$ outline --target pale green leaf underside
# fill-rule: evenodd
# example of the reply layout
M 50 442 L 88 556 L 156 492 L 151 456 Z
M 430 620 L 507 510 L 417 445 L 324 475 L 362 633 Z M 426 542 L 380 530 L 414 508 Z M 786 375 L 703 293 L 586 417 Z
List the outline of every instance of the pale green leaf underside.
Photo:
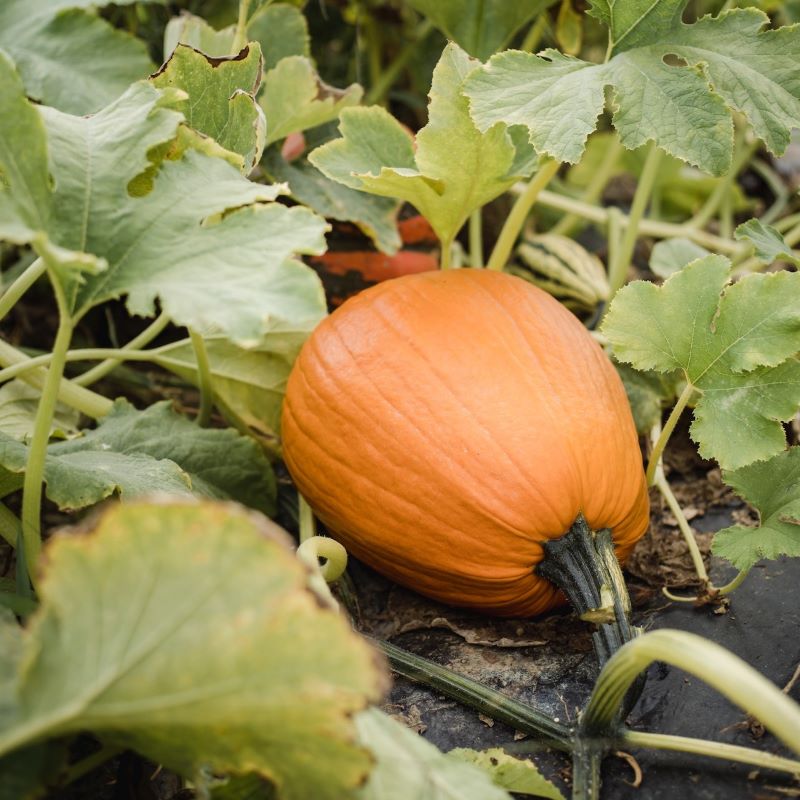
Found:
M 553 4 L 556 0 L 528 0 L 524 3 L 517 0 L 493 0 L 487 3 L 482 0 L 409 0 L 410 5 L 430 19 L 435 26 L 472 56 L 484 60 L 503 47 L 524 24 Z
M 780 232 L 771 226 L 766 225 L 757 219 L 751 219 L 737 227 L 734 233 L 736 240 L 748 240 L 754 245 L 756 256 L 766 264 L 770 264 L 779 259 L 785 260 L 795 264 L 800 264 L 800 260 L 792 252 L 792 248 L 785 241 Z
M 331 179 L 305 160 L 289 163 L 283 159 L 277 147 L 267 149 L 261 163 L 271 178 L 287 184 L 292 197 L 326 218 L 351 222 L 373 241 L 376 247 L 385 253 L 394 254 L 401 247 L 401 239 L 397 227 L 397 219 L 400 203 L 395 199 L 372 195 Z
M 152 760 L 191 778 L 198 773 L 257 773 L 274 780 L 284 800 L 344 800 L 351 797 L 371 766 L 368 753 L 354 742 L 355 732 L 350 716 L 378 696 L 383 683 L 374 654 L 339 614 L 322 607 L 306 588 L 307 573 L 289 550 L 289 539 L 270 521 L 231 505 L 207 502 L 167 505 L 140 503 L 115 507 L 98 520 L 92 535 L 63 537 L 50 546 L 40 593 L 42 604 L 25 635 L 25 655 L 16 690 L 16 720 L 0 731 L 0 754 L 31 739 L 90 730 L 107 740 L 138 751 Z
M 262 111 L 254 99 L 260 84 L 262 64 L 260 46 L 256 43 L 246 47 L 235 57 L 212 59 L 186 45 L 178 45 L 168 60 L 150 80 L 158 89 L 171 88 L 187 92 L 188 98 L 175 104 L 175 108 L 183 114 L 188 126 L 214 139 L 223 147 L 239 155 L 242 169 L 247 175 L 259 161 L 265 140 L 265 122 Z
M 356 722 L 359 740 L 371 750 L 376 762 L 365 785 L 358 793 L 358 800 L 510 800 L 510 796 L 492 783 L 491 779 L 477 767 L 447 756 L 420 736 L 378 709 L 372 708 L 358 715 Z
M 311 153 L 309 160 L 327 176 L 348 186 L 375 194 L 404 200 L 415 206 L 428 220 L 442 241 L 451 242 L 472 211 L 505 192 L 516 180 L 533 172 L 535 165 L 533 150 L 524 142 L 515 142 L 504 125 L 497 125 L 482 134 L 470 119 L 467 102 L 461 92 L 464 79 L 479 64 L 452 42 L 445 49 L 435 69 L 430 93 L 429 122 L 416 136 L 416 152 L 406 133 L 395 119 L 380 107 L 349 109 L 342 112 L 340 126 L 342 138 L 323 145 Z
M 493 748 L 483 751 L 466 748 L 458 748 L 448 752 L 447 757 L 473 764 L 489 774 L 495 784 L 510 792 L 557 800 L 565 800 L 563 794 L 549 781 L 543 777 L 537 768 L 531 761 L 519 759 L 509 755 L 501 748 Z
M 307 130 L 338 118 L 342 110 L 359 103 L 363 93 L 362 87 L 355 83 L 343 90 L 328 86 L 321 81 L 309 58 L 301 56 L 291 56 L 281 60 L 276 66 L 265 74 L 259 102 L 266 116 L 267 128 L 266 140 L 267 144 L 282 140 L 291 133 Z
M 16 62 L 30 97 L 74 114 L 92 113 L 116 98 L 134 81 L 144 78 L 154 69 L 143 42 L 120 30 L 88 10 L 108 3 L 82 0 L 4 0 L 0 5 L 0 47 L 8 52 Z
M 693 262 L 659 286 L 638 280 L 618 292 L 602 328 L 609 338 L 616 358 L 641 370 L 672 372 L 679 369 L 700 393 L 691 433 L 704 456 L 717 459 L 723 467 L 731 470 L 773 455 L 785 447 L 785 436 L 780 422 L 791 418 L 800 404 L 800 364 L 795 357 L 800 349 L 800 273 L 779 272 L 766 275 L 751 275 L 728 287 L 730 263 L 724 257 L 713 255 Z
M 97 427 L 78 438 L 52 444 L 48 448 L 44 472 L 47 496 L 62 509 L 75 510 L 92 505 L 116 493 L 126 500 L 157 493 L 188 496 L 192 494 L 219 499 L 235 499 L 267 513 L 274 512 L 275 484 L 271 466 L 256 443 L 230 429 L 203 429 L 173 411 L 169 402 L 156 403 L 144 411 L 137 411 L 124 401 L 118 401 L 113 410 Z M 0 433 L 0 465 L 13 472 L 24 472 L 28 457 L 28 446 Z
M 800 447 L 792 447 L 767 461 L 757 463 L 723 475 L 725 482 L 760 512 L 760 527 L 753 528 L 737 525 L 723 529 L 715 535 L 712 547 L 714 553 L 727 559 L 740 570 L 749 568 L 762 558 L 774 559 L 781 555 L 800 556 Z
M 604 88 L 613 87 L 613 122 L 626 148 L 633 149 L 651 140 L 673 155 L 714 174 L 723 174 L 730 167 L 733 139 L 731 108 L 743 113 L 771 152 L 779 154 L 786 149 L 792 128 L 800 124 L 800 31 L 793 27 L 764 31 L 769 18 L 756 8 L 736 9 L 686 25 L 679 19 L 686 0 L 632 0 L 623 4 L 630 19 L 612 18 L 598 5 L 600 19 L 612 24 L 612 56 L 607 63 L 593 64 L 548 50 L 538 55 L 509 51 L 498 55 L 466 82 L 465 91 L 470 98 L 473 117 L 482 130 L 498 122 L 527 125 L 536 151 L 562 161 L 577 162 L 604 106 Z M 666 56 L 676 56 L 686 64 L 679 66 L 663 63 Z
M 652 250 L 649 265 L 652 272 L 662 278 L 667 278 L 693 261 L 710 255 L 710 251 L 689 239 L 683 238 L 674 238 L 660 241 L 655 244 Z

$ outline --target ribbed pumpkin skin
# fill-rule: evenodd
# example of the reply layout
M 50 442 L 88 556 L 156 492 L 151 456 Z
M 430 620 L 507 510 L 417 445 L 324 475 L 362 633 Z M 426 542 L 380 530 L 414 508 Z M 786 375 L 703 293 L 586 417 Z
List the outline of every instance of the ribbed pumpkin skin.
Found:
M 284 459 L 297 485 L 320 518 L 351 553 L 395 581 L 440 601 L 508 616 L 537 615 L 564 600 L 555 588 L 533 571 L 543 556 L 541 542 L 562 536 L 582 511 L 592 529 L 612 528 L 618 555 L 623 561 L 648 526 L 649 505 L 637 437 L 622 384 L 609 361 L 578 320 L 547 293 L 518 278 L 493 271 L 464 269 L 417 274 L 381 283 L 346 302 L 318 327 L 304 346 L 288 382 L 282 424 Z

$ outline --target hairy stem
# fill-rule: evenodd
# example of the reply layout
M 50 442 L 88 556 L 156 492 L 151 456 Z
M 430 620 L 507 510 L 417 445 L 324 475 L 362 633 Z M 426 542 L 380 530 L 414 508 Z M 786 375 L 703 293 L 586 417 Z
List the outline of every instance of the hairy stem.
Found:
M 147 328 L 131 340 L 128 344 L 121 348 L 121 352 L 126 354 L 125 358 L 128 358 L 128 353 L 137 351 L 146 346 L 165 330 L 171 320 L 165 313 L 161 313 Z M 103 378 L 123 362 L 124 358 L 114 358 L 110 357 L 74 379 L 73 383 L 83 386 L 87 386 Z
M 58 398 L 58 392 L 73 331 L 73 324 L 58 280 L 53 281 L 59 312 L 59 324 L 53 348 L 53 356 L 42 391 L 36 414 L 24 478 L 22 508 L 22 536 L 28 573 L 32 584 L 36 586 L 36 569 L 41 548 L 41 507 L 45 461 L 52 423 Z
M 771 753 L 735 745 L 686 737 L 635 731 L 624 729 L 620 732 L 617 742 L 619 747 L 641 748 L 689 753 L 751 765 L 796 775 L 800 774 L 800 761 L 784 758 Z
M 777 687 L 737 656 L 715 643 L 685 631 L 663 629 L 644 634 L 624 645 L 607 663 L 601 672 L 581 720 L 580 734 L 591 737 L 608 735 L 617 720 L 621 704 L 629 688 L 643 670 L 655 661 L 663 661 L 691 673 L 713 687 L 729 700 L 757 718 L 784 744 L 800 754 L 800 707 Z
M 652 486 L 655 481 L 655 474 L 665 448 L 683 411 L 687 405 L 694 391 L 694 387 L 689 381 L 675 404 L 651 452 L 646 471 L 647 486 Z
M 31 286 L 46 272 L 47 268 L 45 261 L 40 257 L 29 265 L 5 291 L 0 298 L 0 320 L 2 320 Z
M 460 675 L 427 659 L 408 652 L 390 643 L 366 637 L 388 657 L 392 670 L 409 679 L 433 689 L 444 695 L 510 726 L 515 729 L 544 741 L 549 746 L 565 751 L 572 750 L 572 732 L 570 728 L 528 706 L 482 684 Z
M 600 768 L 604 752 L 603 748 L 595 742 L 577 736 L 572 756 L 573 770 L 573 783 L 571 800 L 599 800 L 601 784 Z
M 69 381 L 61 380 L 58 391 L 58 400 L 92 418 L 98 419 L 107 415 L 113 406 L 112 401 L 88 389 L 76 385 Z M 29 357 L 0 338 L 0 365 L 5 367 L 29 361 Z M 21 375 L 21 380 L 30 385 L 42 390 L 47 380 L 48 371 L 41 367 Z
M 210 421 L 214 403 L 213 379 L 207 351 L 204 339 L 200 334 L 190 329 L 189 333 L 194 352 L 197 365 L 198 383 L 200 391 L 200 406 L 196 422 L 202 427 L 207 427 Z
M 613 298 L 620 287 L 624 284 L 639 232 L 639 226 L 647 206 L 657 175 L 663 152 L 651 141 L 642 172 L 634 196 L 623 238 L 614 260 L 609 266 L 609 282 L 610 286 L 609 301 Z
M 560 162 L 550 159 L 545 159 L 539 164 L 539 169 L 516 200 L 503 226 L 493 249 L 487 265 L 489 269 L 501 271 L 508 261 L 516 241 L 524 225 L 530 211 L 541 192 L 555 175 L 560 167 Z

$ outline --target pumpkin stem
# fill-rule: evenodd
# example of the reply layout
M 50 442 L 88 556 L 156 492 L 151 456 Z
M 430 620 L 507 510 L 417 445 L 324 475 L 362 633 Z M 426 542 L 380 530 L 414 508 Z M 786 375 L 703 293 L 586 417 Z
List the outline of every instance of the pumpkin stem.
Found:
M 594 647 L 600 667 L 624 644 L 637 636 L 640 631 L 630 623 L 631 606 L 623 575 L 616 555 L 610 530 L 592 531 L 581 513 L 564 536 L 544 543 L 545 559 L 537 566 L 537 572 L 562 590 L 582 620 L 596 624 L 597 628 L 593 635 Z M 631 706 L 643 688 L 643 680 L 628 699 Z

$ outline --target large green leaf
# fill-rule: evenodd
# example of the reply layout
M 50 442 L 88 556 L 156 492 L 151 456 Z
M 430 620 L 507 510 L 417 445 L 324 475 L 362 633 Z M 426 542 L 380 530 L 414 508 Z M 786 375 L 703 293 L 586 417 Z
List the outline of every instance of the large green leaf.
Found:
M 577 162 L 605 104 L 605 88 L 613 87 L 613 122 L 625 147 L 632 149 L 652 140 L 669 153 L 717 175 L 725 173 L 731 165 L 733 138 L 732 109 L 743 113 L 771 152 L 781 154 L 788 144 L 791 129 L 800 123 L 800 31 L 796 26 L 763 31 L 770 19 L 755 8 L 735 9 L 714 17 L 704 17 L 690 26 L 680 19 L 687 0 L 596 0 L 592 10 L 609 28 L 608 62 L 596 65 L 549 49 L 538 55 L 512 51 L 499 54 L 466 82 L 474 119 L 482 131 L 499 121 L 526 125 L 537 151 L 566 162 Z M 678 57 L 684 65 L 667 64 L 668 57 Z
M 226 416 L 274 441 L 279 436 L 281 409 L 287 381 L 297 352 L 308 331 L 274 331 L 267 334 L 257 349 L 244 349 L 227 340 L 217 337 L 207 339 L 206 344 L 215 396 Z M 159 349 L 155 362 L 194 384 L 198 382 L 196 355 L 190 341 L 184 341 Z
M 352 715 L 377 699 L 385 681 L 377 655 L 355 635 L 346 619 L 318 602 L 307 587 L 307 573 L 288 548 L 289 540 L 278 527 L 260 516 L 228 504 L 209 502 L 183 505 L 146 503 L 114 506 L 96 521 L 92 534 L 60 537 L 47 548 L 46 568 L 40 582 L 41 605 L 24 636 L 24 660 L 15 677 L 12 708 L 0 727 L 0 755 L 45 737 L 90 730 L 107 740 L 133 749 L 186 776 L 216 773 L 258 773 L 274 781 L 283 800 L 344 800 L 354 798 L 370 767 L 370 754 L 356 743 Z
M 369 194 L 352 188 L 329 178 L 305 159 L 290 163 L 284 160 L 277 146 L 267 149 L 261 163 L 273 179 L 288 183 L 290 196 L 327 218 L 352 222 L 367 236 L 372 239 L 376 247 L 386 253 L 395 254 L 401 245 L 401 239 L 397 227 L 397 217 L 401 204 L 398 200 Z
M 224 58 L 211 58 L 185 45 L 178 45 L 168 60 L 150 80 L 158 88 L 171 88 L 183 90 L 189 96 L 174 105 L 185 117 L 188 126 L 214 139 L 223 147 L 241 156 L 241 169 L 248 174 L 260 159 L 265 139 L 265 122 L 263 113 L 254 99 L 260 85 L 262 62 L 260 46 L 256 43 L 244 48 L 238 55 Z
M 435 26 L 474 57 L 484 60 L 506 45 L 515 33 L 527 22 L 553 4 L 556 0 L 528 0 L 524 3 L 517 0 L 493 0 L 487 3 L 482 0 L 408 0 L 409 4 L 430 19 Z
M 435 69 L 431 88 L 428 123 L 416 136 L 416 152 L 409 138 L 398 122 L 380 107 L 349 109 L 342 112 L 340 129 L 344 137 L 325 144 L 313 151 L 309 158 L 314 165 L 331 178 L 355 189 L 408 201 L 426 217 L 443 242 L 451 242 L 472 211 L 503 193 L 518 179 L 529 174 L 536 167 L 533 152 L 526 142 L 512 136 L 504 125 L 496 125 L 483 134 L 476 128 L 469 115 L 467 100 L 460 92 L 464 79 L 479 64 L 452 42 L 445 49 Z
M 256 443 L 230 429 L 203 429 L 172 410 L 169 401 L 154 404 L 144 411 L 137 411 L 121 399 L 96 428 L 75 439 L 51 444 L 48 448 L 44 472 L 47 496 L 62 509 L 81 509 L 116 493 L 126 500 L 159 492 L 184 496 L 192 494 L 221 499 L 235 499 L 267 513 L 274 512 L 275 484 L 271 466 Z M 0 465 L 13 472 L 24 472 L 28 458 L 28 446 L 0 433 Z
M 370 709 L 358 715 L 356 722 L 359 738 L 374 754 L 376 762 L 365 785 L 358 793 L 359 800 L 510 800 L 510 796 L 495 785 L 487 775 L 475 766 L 446 756 L 416 733 L 377 709 Z
M 781 422 L 792 418 L 800 405 L 800 362 L 796 357 L 800 349 L 800 273 L 779 272 L 766 275 L 750 275 L 728 287 L 731 263 L 721 256 L 711 255 L 693 262 L 667 280 L 661 287 L 639 280 L 619 291 L 601 328 L 611 342 L 616 358 L 639 369 L 668 373 L 679 370 L 699 393 L 691 433 L 703 456 L 717 459 L 723 468 L 734 469 L 774 455 L 787 445 Z
M 800 447 L 792 447 L 766 461 L 753 464 L 735 471 L 722 473 L 724 480 L 741 496 L 757 509 L 760 515 L 760 525 L 756 528 L 735 525 L 718 531 L 713 540 L 712 547 L 714 553 L 727 559 L 741 570 L 749 568 L 762 558 L 776 558 L 781 555 L 800 556 Z
M 74 117 L 46 107 L 39 108 L 47 130 L 47 143 L 41 126 L 32 124 L 30 112 L 0 117 L 0 169 L 6 174 L 17 217 L 27 225 L 34 247 L 65 267 L 59 272 L 71 310 L 78 317 L 98 303 L 127 294 L 128 309 L 135 314 L 154 315 L 156 298 L 174 321 L 204 332 L 217 330 L 240 342 L 256 343 L 272 319 L 283 319 L 298 324 L 320 319 L 325 309 L 322 287 L 314 272 L 290 257 L 295 253 L 323 253 L 325 221 L 306 209 L 270 203 L 286 187 L 251 183 L 226 161 L 181 145 L 172 156 L 163 147 L 176 139 L 184 117 L 171 107 L 184 98 L 174 90 L 160 91 L 144 82 L 133 85 L 119 100 L 92 117 Z M 5 107 L 22 110 L 26 105 L 18 90 L 0 80 Z M 48 150 L 54 187 L 43 169 L 32 164 L 27 147 L 39 156 Z M 9 65 L 0 58 L 0 76 L 14 78 Z M 148 156 L 155 153 L 168 159 L 154 164 Z M 99 274 L 74 276 L 75 267 Z M 12 219 L 8 226 L 18 231 L 20 225 Z M 0 218 L 0 233 L 7 230 Z M 139 180 L 146 171 L 148 182 Z
M 143 43 L 127 33 L 116 29 L 90 10 L 105 5 L 109 0 L 4 0 L 0 5 L 0 47 L 12 56 L 23 78 L 27 92 L 32 98 L 74 114 L 86 114 L 98 110 L 121 94 L 131 82 L 146 77 L 154 67 Z M 120 5 L 134 0 L 114 0 Z
M 511 792 L 556 800 L 565 800 L 564 796 L 551 782 L 544 778 L 537 768 L 531 761 L 518 759 L 509 755 L 501 748 L 493 748 L 483 751 L 466 748 L 458 748 L 448 752 L 448 757 L 476 765 L 491 776 L 495 784 Z
M 353 84 L 343 91 L 322 83 L 310 59 L 302 56 L 290 56 L 281 60 L 275 67 L 265 74 L 260 102 L 267 119 L 267 144 L 278 141 L 293 133 L 316 127 L 339 117 L 343 109 L 360 103 L 363 92 L 362 86 Z

